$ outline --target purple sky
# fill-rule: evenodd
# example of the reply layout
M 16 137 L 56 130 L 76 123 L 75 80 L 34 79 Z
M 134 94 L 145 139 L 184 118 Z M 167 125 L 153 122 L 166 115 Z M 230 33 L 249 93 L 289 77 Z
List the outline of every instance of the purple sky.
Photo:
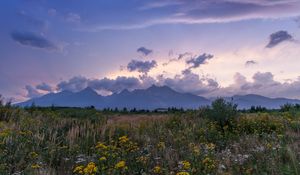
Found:
M 79 91 L 88 86 L 103 95 L 119 92 L 124 89 L 130 90 L 149 87 L 153 84 L 160 85 L 166 85 L 180 92 L 188 92 L 207 97 L 254 93 L 271 97 L 300 98 L 300 42 L 300 0 L 143 0 L 112 0 L 108 1 L 90 0 L 5 0 L 0 2 L 0 19 L 2 23 L 0 31 L 0 94 L 15 101 L 21 101 L 51 92 L 58 92 L 64 90 Z

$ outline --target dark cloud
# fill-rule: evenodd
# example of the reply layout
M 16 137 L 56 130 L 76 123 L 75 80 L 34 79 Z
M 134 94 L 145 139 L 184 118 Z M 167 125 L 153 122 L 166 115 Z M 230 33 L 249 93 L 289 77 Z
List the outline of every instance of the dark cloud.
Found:
M 66 90 L 74 92 L 77 92 L 82 90 L 86 88 L 86 87 L 90 87 L 96 90 L 103 90 L 108 91 L 113 93 L 117 93 L 125 89 L 131 90 L 144 87 L 143 86 L 142 81 L 138 78 L 132 77 L 118 76 L 117 78 L 113 79 L 108 78 L 98 79 L 89 79 L 85 77 L 79 76 L 75 77 L 74 77 L 69 80 L 60 82 L 57 86 L 57 89 L 60 91 Z
M 39 35 L 33 34 L 35 33 L 25 32 L 12 32 L 11 34 L 11 38 L 18 43 L 25 46 L 29 46 L 35 48 L 44 49 L 50 51 L 58 51 L 59 49 L 60 48 L 53 43 L 44 37 Z
M 90 80 L 88 84 L 88 86 L 94 89 L 99 90 L 104 90 L 116 93 L 120 92 L 125 89 L 132 90 L 143 87 L 142 86 L 142 82 L 139 79 L 134 77 L 129 77 L 119 76 L 115 79 L 103 78 L 104 79 L 94 80 Z
M 285 41 L 289 41 L 293 40 L 293 37 L 286 31 L 277 31 L 279 32 L 272 33 L 269 38 L 269 43 L 265 46 L 268 48 L 272 48 Z
M 137 52 L 141 53 L 146 56 L 152 53 L 154 51 L 149 49 L 148 49 L 144 47 L 141 47 L 137 49 Z
M 26 97 L 31 98 L 35 98 L 40 96 L 43 95 L 42 93 L 38 92 L 38 90 L 33 87 L 29 85 L 26 85 L 25 88 L 27 92 Z
M 258 64 L 256 61 L 252 60 L 249 60 L 245 62 L 245 66 L 248 67 L 246 66 L 250 66 Z
M 89 80 L 86 78 L 81 76 L 77 76 L 75 77 L 74 77 L 67 81 L 63 81 L 58 84 L 57 87 L 58 90 L 62 91 L 66 90 L 76 92 L 82 90 L 88 86 Z
M 49 85 L 48 84 L 43 82 L 43 83 L 36 85 L 36 89 L 45 91 L 50 92 L 54 91 L 53 90 L 53 88 Z
M 155 60 L 149 61 L 144 61 L 132 60 L 132 61 L 128 63 L 127 68 L 130 72 L 135 71 L 137 71 L 141 73 L 147 73 L 153 68 L 157 66 L 157 64 Z
M 204 53 L 205 54 L 200 55 L 197 57 L 192 58 L 186 61 L 187 64 L 191 66 L 188 68 L 198 68 L 200 65 L 205 64 L 208 62 L 206 61 L 214 57 L 213 55 Z

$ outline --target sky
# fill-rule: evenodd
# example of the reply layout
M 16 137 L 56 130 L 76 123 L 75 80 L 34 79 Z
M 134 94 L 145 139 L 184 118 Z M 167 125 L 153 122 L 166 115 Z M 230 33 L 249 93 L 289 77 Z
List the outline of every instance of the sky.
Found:
M 256 94 L 272 97 L 300 98 L 300 0 L 125 0 L 1 0 L 0 5 L 0 20 L 2 24 L 0 30 L 0 93 L 7 99 L 17 102 L 41 96 L 48 93 L 54 93 L 66 90 L 77 92 L 89 86 L 102 95 L 109 95 L 113 93 L 118 93 L 125 89 L 131 90 L 148 88 L 153 84 L 160 86 L 166 85 L 177 91 L 191 93 L 201 96 L 208 97 Z

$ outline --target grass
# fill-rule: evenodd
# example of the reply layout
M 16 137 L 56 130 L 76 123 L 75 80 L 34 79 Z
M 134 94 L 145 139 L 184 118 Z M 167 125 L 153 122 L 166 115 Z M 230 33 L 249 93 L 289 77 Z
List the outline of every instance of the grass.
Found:
M 66 175 L 71 174 L 100 175 L 114 174 L 118 175 L 125 174 L 172 174 L 177 175 L 220 174 L 224 175 L 235 174 L 299 174 L 299 164 L 300 116 L 296 113 L 287 111 L 283 112 L 275 111 L 251 113 L 246 112 L 240 113 L 224 125 L 220 125 L 218 121 L 213 120 L 207 115 L 206 110 L 180 111 L 172 113 L 142 113 L 138 114 L 98 111 L 91 108 L 86 109 L 72 108 L 32 108 L 24 109 L 7 106 L 0 106 L 0 174 L 52 174 Z

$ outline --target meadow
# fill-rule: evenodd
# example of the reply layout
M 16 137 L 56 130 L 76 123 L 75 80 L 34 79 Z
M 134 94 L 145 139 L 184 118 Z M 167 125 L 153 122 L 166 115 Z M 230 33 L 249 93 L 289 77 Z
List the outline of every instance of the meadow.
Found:
M 136 174 L 147 175 L 190 175 L 213 174 L 223 175 L 240 174 L 254 174 L 258 175 L 269 174 L 299 174 L 300 168 L 299 144 L 300 138 L 300 111 L 298 106 L 290 105 L 283 106 L 281 110 L 267 110 L 259 107 L 240 111 L 236 110 L 236 106 L 221 100 L 210 107 L 201 108 L 187 111 L 173 109 L 166 112 L 144 111 L 111 110 L 99 111 L 93 108 L 62 108 L 54 107 L 44 108 L 32 107 L 24 109 L 5 104 L 0 105 L 0 174 L 29 175 L 67 175 L 71 174 L 78 175 L 132 175 Z

